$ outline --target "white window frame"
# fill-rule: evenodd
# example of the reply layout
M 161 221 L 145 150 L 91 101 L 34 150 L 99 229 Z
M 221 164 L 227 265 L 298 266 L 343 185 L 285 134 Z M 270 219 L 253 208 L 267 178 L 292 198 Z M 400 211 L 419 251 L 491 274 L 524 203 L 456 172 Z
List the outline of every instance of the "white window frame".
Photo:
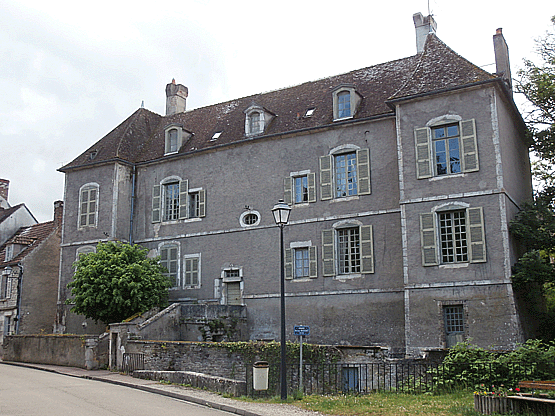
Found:
M 479 163 L 477 137 L 476 123 L 474 119 L 463 120 L 462 117 L 455 115 L 446 115 L 432 119 L 427 122 L 425 127 L 415 128 L 414 133 L 416 165 L 416 175 L 417 179 L 425 179 L 429 178 L 436 179 L 453 177 L 457 177 L 467 173 L 479 171 Z M 453 124 L 458 124 L 459 136 L 459 154 L 460 172 L 452 172 L 438 174 L 434 147 L 435 141 L 433 137 L 433 132 L 436 128 L 449 126 Z
M 353 278 L 360 277 L 364 274 L 374 273 L 373 225 L 365 225 L 361 222 L 356 220 L 345 220 L 334 223 L 331 229 L 322 230 L 322 255 L 323 273 L 324 277 L 334 276 L 338 279 Z M 359 258 L 360 272 L 343 272 L 340 268 L 339 252 L 340 246 L 338 230 L 358 228 L 359 242 Z
M 261 221 L 261 216 L 259 212 L 255 210 L 250 209 L 245 211 L 240 215 L 239 221 L 241 226 L 246 228 L 251 227 L 255 227 L 259 225 Z M 245 222 L 245 218 L 251 214 L 256 215 L 257 219 L 254 223 L 250 224 L 249 224 Z
M 170 248 L 176 248 L 176 260 L 175 258 L 176 263 L 175 286 L 170 287 L 170 291 L 171 290 L 181 289 L 181 264 L 180 243 L 177 241 L 169 241 L 158 244 L 158 255 L 162 257 L 162 250 Z M 171 278 L 170 270 L 167 266 L 168 272 L 167 276 Z M 162 263 L 162 259 L 160 259 L 160 263 Z M 170 261 L 168 258 L 168 262 Z
M 306 205 L 313 202 L 316 202 L 316 183 L 315 174 L 309 170 L 302 170 L 304 171 L 292 172 L 290 173 L 289 177 L 284 178 L 284 200 L 288 205 L 297 206 Z M 306 177 L 307 187 L 306 193 L 307 199 L 299 202 L 296 201 L 296 179 Z
M 189 188 L 189 183 L 187 179 L 182 179 L 177 176 L 171 176 L 163 179 L 160 183 L 153 186 L 152 195 L 152 206 L 151 210 L 152 218 L 152 223 L 174 223 L 181 220 L 194 221 L 198 221 L 206 216 L 206 191 L 202 188 Z M 171 218 L 167 219 L 167 185 L 178 183 L 177 209 L 175 212 L 175 218 Z M 198 194 L 198 216 L 191 216 L 190 209 L 190 199 L 192 194 Z
M 319 160 L 320 174 L 320 196 L 321 200 L 345 200 L 362 195 L 367 195 L 371 194 L 370 153 L 369 148 L 361 148 L 355 145 L 342 145 L 331 150 L 328 155 L 320 156 Z M 356 194 L 350 195 L 338 196 L 337 179 L 338 177 L 336 161 L 336 157 L 343 155 L 354 153 L 356 162 L 355 177 L 357 190 Z
M 318 270 L 317 247 L 312 245 L 312 241 L 300 241 L 298 242 L 290 242 L 289 248 L 285 249 L 284 258 L 285 278 L 289 280 L 300 281 L 305 281 L 319 277 L 318 276 Z M 307 250 L 308 254 L 308 274 L 306 275 L 298 276 L 296 272 L 296 252 L 299 250 Z
M 77 222 L 78 222 L 78 229 L 91 228 L 96 228 L 98 224 L 99 194 L 99 184 L 94 182 L 90 182 L 92 183 L 87 183 L 81 186 L 79 190 L 79 202 Z M 87 199 L 86 203 L 87 207 L 86 212 L 83 212 L 83 194 L 86 190 L 88 193 L 88 199 L 90 197 L 90 192 L 94 190 L 96 196 L 95 200 Z M 86 217 L 86 223 L 83 225 L 81 219 L 84 214 Z M 94 201 L 94 210 L 91 210 L 90 203 Z M 94 221 L 90 222 L 90 216 L 93 215 Z
M 354 85 L 341 85 L 332 90 L 333 116 L 333 121 L 340 121 L 347 120 L 353 118 L 356 114 L 359 105 L 362 100 L 362 96 L 357 92 Z M 350 108 L 349 115 L 341 114 L 340 109 L 340 96 L 342 96 L 346 93 L 349 93 L 349 110 Z
M 471 207 L 468 203 L 454 202 L 442 204 L 432 208 L 431 212 L 424 212 L 420 214 L 421 252 L 423 266 L 453 267 L 457 265 L 464 265 L 474 263 L 482 263 L 487 261 L 487 254 L 485 236 L 485 228 L 483 208 L 480 206 Z M 450 262 L 444 262 L 442 257 L 440 229 L 439 217 L 438 213 L 442 213 L 448 211 L 466 211 L 466 233 L 468 261 Z
M 164 128 L 165 132 L 164 152 L 164 156 L 178 153 L 181 148 L 186 141 L 192 136 L 192 133 L 184 129 L 182 125 L 178 123 L 172 123 Z M 171 142 L 171 134 L 172 130 L 176 132 L 176 136 L 175 138 L 176 142 L 174 150 L 172 149 Z
M 252 136 L 261 135 L 265 133 L 267 127 L 275 116 L 275 115 L 270 112 L 263 107 L 255 104 L 252 105 L 244 111 L 245 115 L 245 134 L 247 137 Z M 253 123 L 253 116 L 257 114 L 259 117 L 256 123 Z M 254 130 L 255 126 L 258 127 Z
M 182 280 L 183 284 L 182 285 L 183 289 L 200 289 L 201 285 L 201 253 L 196 253 L 194 254 L 187 254 L 183 256 L 183 265 Z M 187 272 L 188 262 L 196 259 L 197 261 L 197 281 L 196 285 L 195 283 L 187 284 Z

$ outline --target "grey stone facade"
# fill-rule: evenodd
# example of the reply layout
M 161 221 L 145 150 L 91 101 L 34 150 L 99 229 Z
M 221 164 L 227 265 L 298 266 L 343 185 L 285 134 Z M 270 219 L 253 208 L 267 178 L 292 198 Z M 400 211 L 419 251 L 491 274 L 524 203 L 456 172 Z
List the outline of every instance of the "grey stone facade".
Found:
M 285 228 L 287 337 L 293 341 L 292 325 L 311 325 L 311 343 L 385 346 L 395 353 L 417 355 L 424 351 L 444 348 L 455 340 L 470 339 L 477 345 L 510 348 L 528 336 L 526 323 L 516 307 L 510 280 L 510 267 L 517 259 L 517 249 L 508 232 L 508 224 L 523 201 L 531 196 L 530 167 L 523 123 L 506 82 L 459 57 L 431 32 L 416 56 L 280 90 L 163 117 L 142 108 L 60 171 L 65 173 L 65 210 L 61 260 L 58 331 L 83 333 L 83 320 L 69 314 L 62 304 L 70 296 L 66 288 L 78 250 L 92 250 L 97 242 L 109 238 L 141 244 L 174 268 L 175 287 L 170 293 L 172 302 L 245 305 L 247 312 L 248 340 L 279 339 L 279 230 L 274 224 L 271 208 L 281 198 L 293 206 L 289 223 Z M 442 150 L 431 137 L 438 128 L 454 126 L 458 132 L 453 141 L 444 141 L 449 148 L 445 168 L 436 164 Z M 454 260 L 448 254 L 449 237 L 453 242 Z M 298 201 L 294 191 L 300 183 Z

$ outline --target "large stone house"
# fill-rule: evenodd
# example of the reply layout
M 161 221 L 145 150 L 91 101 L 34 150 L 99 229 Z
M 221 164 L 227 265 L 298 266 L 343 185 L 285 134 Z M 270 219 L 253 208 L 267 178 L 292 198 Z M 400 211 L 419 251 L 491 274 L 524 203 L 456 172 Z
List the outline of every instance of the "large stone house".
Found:
M 531 197 L 531 177 L 524 123 L 513 101 L 507 45 L 500 30 L 493 36 L 497 71 L 491 75 L 454 52 L 437 37 L 435 20 L 415 13 L 416 55 L 287 88 L 186 111 L 187 87 L 173 82 L 166 86 L 166 116 L 141 108 L 61 170 L 65 175 L 65 207 L 61 258 L 59 331 L 82 332 L 83 319 L 70 314 L 63 304 L 70 295 L 65 285 L 72 279 L 72 265 L 79 253 L 94 250 L 95 244 L 108 238 L 140 244 L 160 257 L 174 283 L 170 293 L 172 302 L 235 305 L 246 307 L 249 339 L 280 339 L 280 237 L 270 209 L 282 198 L 293 208 L 284 231 L 287 339 L 294 340 L 293 325 L 310 325 L 312 343 L 387 346 L 394 353 L 410 355 L 445 347 L 469 337 L 478 345 L 509 348 L 529 335 L 513 294 L 510 277 L 518 252 L 507 227 L 523 201 Z

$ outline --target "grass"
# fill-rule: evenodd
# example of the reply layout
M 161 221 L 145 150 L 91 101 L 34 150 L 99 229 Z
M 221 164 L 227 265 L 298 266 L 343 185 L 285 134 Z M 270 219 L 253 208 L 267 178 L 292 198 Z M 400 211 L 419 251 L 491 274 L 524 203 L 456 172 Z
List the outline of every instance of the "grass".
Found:
M 474 410 L 473 392 L 456 392 L 447 394 L 436 395 L 426 394 L 416 395 L 396 393 L 374 393 L 366 395 L 307 396 L 299 400 L 289 402 L 301 408 L 319 412 L 326 415 L 357 416 L 361 415 L 392 416 L 422 415 L 429 416 L 451 416 L 455 415 L 466 416 L 477 416 L 482 415 Z

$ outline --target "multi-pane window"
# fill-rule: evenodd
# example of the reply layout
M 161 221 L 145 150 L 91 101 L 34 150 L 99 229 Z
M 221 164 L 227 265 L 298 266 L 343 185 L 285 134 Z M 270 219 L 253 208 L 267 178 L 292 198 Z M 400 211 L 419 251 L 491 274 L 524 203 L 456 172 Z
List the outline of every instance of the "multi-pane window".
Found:
M 437 127 L 432 129 L 432 136 L 436 175 L 442 175 L 458 173 L 462 172 L 461 165 L 459 125 L 457 124 L 453 124 L 451 125 Z
M 360 235 L 358 227 L 337 229 L 338 249 L 338 265 L 340 274 L 356 273 L 360 273 L 361 269 L 360 242 Z
M 337 95 L 337 102 L 338 118 L 343 118 L 352 116 L 351 115 L 351 109 L 350 92 L 346 91 L 342 92 Z
M 294 201 L 296 204 L 300 203 L 309 202 L 308 185 L 308 178 L 305 174 L 305 176 L 301 176 L 293 178 L 294 184 Z
M 462 305 L 452 305 L 448 306 L 444 306 L 443 310 L 444 312 L 445 329 L 447 334 L 458 333 L 464 333 L 464 311 Z
M 199 192 L 192 192 L 190 193 L 189 194 L 189 218 L 198 218 L 200 215 L 200 196 Z
M 177 129 L 171 129 L 168 133 L 168 138 L 167 149 L 166 153 L 168 153 L 177 152 L 178 150 L 177 145 L 178 147 L 178 133 Z
M 164 221 L 178 220 L 179 216 L 179 192 L 180 188 L 179 186 L 179 182 L 172 182 L 163 185 L 164 195 Z
M 441 253 L 441 259 L 443 263 L 468 262 L 468 250 L 466 224 L 466 210 L 455 211 L 441 212 L 438 214 L 439 224 L 439 229 Z
M 249 116 L 250 124 L 250 133 L 257 133 L 262 131 L 262 127 L 260 113 L 256 112 L 254 112 Z
M 343 197 L 357 195 L 357 159 L 356 152 L 341 154 L 335 156 L 335 173 L 336 193 L 336 197 Z
M 308 246 L 303 248 L 298 248 L 294 250 L 294 254 L 295 258 L 294 260 L 295 268 L 294 277 L 297 278 L 305 277 L 309 277 L 310 273 L 310 263 L 309 250 Z
M 184 263 L 185 263 L 184 278 L 184 286 L 199 286 L 200 272 L 200 258 L 196 256 L 192 257 L 186 257 Z
M 443 307 L 443 316 L 446 340 L 446 347 L 450 348 L 454 346 L 458 343 L 464 341 L 465 326 L 464 311 L 463 305 L 447 305 Z
M 178 251 L 178 246 L 175 244 L 168 244 L 160 248 L 160 264 L 166 269 L 165 276 L 169 277 L 172 287 L 179 287 L 179 271 L 178 264 L 179 260 Z
M 82 188 L 80 192 L 80 202 L 79 225 L 81 227 L 92 227 L 96 226 L 96 219 L 98 196 L 98 186 L 87 186 Z

